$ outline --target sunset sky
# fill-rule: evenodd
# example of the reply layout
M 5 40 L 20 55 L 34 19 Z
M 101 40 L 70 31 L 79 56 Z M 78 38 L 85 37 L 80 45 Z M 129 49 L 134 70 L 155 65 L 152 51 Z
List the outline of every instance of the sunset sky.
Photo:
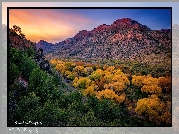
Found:
M 21 27 L 22 31 L 26 36 L 26 38 L 34 42 L 38 42 L 40 40 L 45 40 L 51 43 L 57 43 L 66 39 L 72 37 L 80 31 L 83 30 L 88 30 L 88 31 L 92 30 L 98 26 L 104 24 L 111 25 L 115 20 L 123 18 L 130 18 L 135 20 L 144 25 L 146 25 L 150 28 L 156 30 L 161 29 L 170 28 L 171 24 L 171 14 L 170 10 L 164 9 L 52 9 L 9 9 L 9 26 L 17 25 Z M 18 4 L 16 2 L 15 8 Z

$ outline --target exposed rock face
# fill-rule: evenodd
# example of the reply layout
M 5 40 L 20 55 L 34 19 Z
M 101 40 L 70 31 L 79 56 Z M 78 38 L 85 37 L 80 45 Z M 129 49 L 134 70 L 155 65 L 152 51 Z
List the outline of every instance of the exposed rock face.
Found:
M 171 56 L 171 30 L 167 29 L 157 30 L 152 30 L 146 26 L 139 23 L 129 18 L 122 18 L 124 19 L 119 19 L 113 22 L 113 24 L 109 25 L 104 24 L 97 27 L 90 31 L 84 30 L 80 31 L 73 37 L 61 42 L 57 43 L 53 45 L 48 43 L 44 41 L 40 41 L 40 43 L 37 43 L 37 46 L 42 43 L 47 45 L 42 46 L 45 52 L 50 52 L 56 55 L 67 58 L 69 57 L 78 58 L 103 58 L 122 59 L 126 59 L 137 60 L 135 59 L 143 60 L 143 58 L 151 54 L 158 54 L 158 56 L 164 58 L 166 54 Z

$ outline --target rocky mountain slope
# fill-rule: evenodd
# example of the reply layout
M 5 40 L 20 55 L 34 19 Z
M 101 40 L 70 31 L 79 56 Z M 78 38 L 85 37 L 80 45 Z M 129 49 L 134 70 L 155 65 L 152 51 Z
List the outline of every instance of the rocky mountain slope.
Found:
M 146 26 L 141 24 L 138 22 L 129 18 L 122 18 L 124 19 L 119 19 L 113 22 L 113 24 L 109 25 L 104 24 L 97 27 L 90 31 L 84 30 L 80 31 L 73 37 L 65 40 L 56 44 L 52 44 L 42 40 L 36 44 L 37 48 L 42 47 L 45 53 L 53 53 L 53 55 L 57 55 L 61 57 L 68 58 L 95 58 L 120 59 L 143 60 L 147 60 L 151 56 L 155 58 L 158 57 L 158 61 L 161 61 L 171 56 L 171 30 L 169 29 L 156 30 L 152 30 Z

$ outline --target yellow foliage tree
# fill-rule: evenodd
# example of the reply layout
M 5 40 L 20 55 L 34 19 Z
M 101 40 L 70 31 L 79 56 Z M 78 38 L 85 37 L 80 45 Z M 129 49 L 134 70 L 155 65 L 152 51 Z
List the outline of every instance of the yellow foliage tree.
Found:
M 149 75 L 145 77 L 143 81 L 144 86 L 141 88 L 141 91 L 144 92 L 154 94 L 160 95 L 162 91 L 162 89 L 159 85 L 158 79 L 156 78 L 154 78 Z
M 162 88 L 157 85 L 152 84 L 150 85 L 144 85 L 141 89 L 142 93 L 143 92 L 154 94 L 160 95 L 162 91 Z
M 124 85 L 129 85 L 130 83 L 130 81 L 128 79 L 125 74 L 120 74 L 118 75 L 114 75 L 113 80 L 112 78 L 112 82 L 118 82 L 126 84 Z
M 105 65 L 103 66 L 103 70 L 106 70 L 108 67 L 109 66 Z
M 112 78 L 110 79 L 112 79 L 110 83 L 109 84 L 105 84 L 104 87 L 106 89 L 110 89 L 117 92 L 118 94 L 121 90 L 122 92 L 127 86 L 128 84 L 129 86 L 130 82 L 126 76 L 124 75 L 126 74 L 120 74 L 116 75 L 112 75 Z
M 60 73 L 65 74 L 65 73 L 67 70 L 66 66 L 62 63 L 58 63 L 55 68 L 55 70 L 59 71 Z
M 111 82 L 113 77 L 114 77 L 114 74 L 109 73 L 111 72 L 104 71 L 105 76 L 104 77 L 105 80 L 107 84 Z
M 114 83 L 106 84 L 104 86 L 105 89 L 109 89 L 113 90 L 117 92 L 118 91 L 123 91 L 125 86 L 124 83 L 118 82 L 112 82 Z
M 69 71 L 73 71 L 73 67 L 76 67 L 74 66 L 76 65 L 71 62 L 65 62 L 64 64 L 67 68 Z
M 156 78 L 151 77 L 153 76 L 148 75 L 144 78 L 143 83 L 143 84 L 148 85 L 158 85 L 159 83 L 158 84 L 158 79 Z
M 115 67 L 114 66 L 110 66 L 104 71 L 107 71 L 113 73 L 113 72 L 115 69 Z
M 142 87 L 143 85 L 143 80 L 144 80 L 146 76 L 138 76 L 134 75 L 133 77 L 132 75 L 132 84 L 133 84 L 138 87 Z
M 65 71 L 65 74 L 64 74 L 68 79 L 73 80 L 74 80 L 75 77 L 73 72 L 69 71 Z
M 116 75 L 120 75 L 118 74 L 122 75 L 125 74 L 121 71 L 123 70 L 118 69 L 114 71 L 115 76 Z
M 91 95 L 95 95 L 96 94 L 99 87 L 97 85 L 93 84 L 91 86 L 87 87 L 86 91 L 85 89 L 85 94 L 88 95 L 88 94 Z
M 72 74 L 72 72 L 67 70 L 67 72 L 66 70 L 64 74 L 67 78 L 68 75 Z
M 84 71 L 84 67 L 82 66 L 75 66 L 77 67 L 73 68 L 73 72 L 76 72 L 79 76 L 83 76 L 85 72 Z
M 92 72 L 92 74 L 88 77 L 92 80 L 99 80 L 101 76 L 105 75 L 104 74 L 103 70 L 99 69 L 97 69 L 97 70 Z
M 111 100 L 117 97 L 117 93 L 116 95 L 114 91 L 109 89 L 104 89 L 106 90 L 98 91 L 98 93 L 96 95 L 97 98 L 101 100 L 103 98 L 111 99 Z
M 96 93 L 96 97 L 101 100 L 103 98 L 110 99 L 119 103 L 125 102 L 124 101 L 126 96 L 125 93 L 124 93 L 119 96 L 112 90 L 108 89 L 104 89 L 106 90 L 99 91 Z
M 140 115 L 142 115 L 149 119 L 151 121 L 155 122 L 157 124 L 161 124 L 163 122 L 167 124 L 170 124 L 171 122 L 171 113 L 169 113 L 169 112 L 165 110 L 165 104 L 162 102 L 161 101 L 157 96 L 158 95 L 153 95 L 149 96 L 149 98 L 145 98 L 138 100 L 137 105 L 135 109 L 136 112 Z
M 58 61 L 57 59 L 51 59 L 53 60 L 49 60 L 51 61 L 49 62 L 51 66 L 57 66 L 55 65 L 59 62 Z
M 85 89 L 90 86 L 91 80 L 87 77 L 81 77 L 79 78 L 75 77 L 75 79 L 73 81 L 73 86 L 79 89 Z
M 117 97 L 115 98 L 118 103 L 121 103 L 125 101 L 126 95 L 127 94 L 123 93 L 119 96 L 115 96 Z

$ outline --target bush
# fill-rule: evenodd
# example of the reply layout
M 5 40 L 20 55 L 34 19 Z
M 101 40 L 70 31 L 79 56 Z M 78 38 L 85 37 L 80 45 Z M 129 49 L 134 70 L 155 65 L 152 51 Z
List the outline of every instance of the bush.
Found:
M 28 113 L 33 114 L 30 112 L 37 108 L 40 104 L 39 99 L 41 99 L 34 94 L 36 93 L 31 92 L 33 93 L 31 93 L 27 96 L 23 96 L 21 100 L 19 101 L 15 110 L 14 111 L 10 111 L 10 120 L 12 121 L 11 124 L 11 125 L 15 126 L 15 125 L 17 126 L 18 124 L 15 124 L 16 121 L 19 122 L 27 121 L 25 122 L 32 121 L 25 118 L 26 114 L 30 114 Z M 23 127 L 26 124 L 22 124 Z
M 58 103 L 56 101 L 48 100 L 47 100 L 44 105 L 40 106 L 37 107 L 26 114 L 24 120 L 34 122 L 38 122 L 38 124 L 31 124 L 31 126 L 57 126 L 59 124 L 59 120 L 58 122 L 60 115 L 60 110 L 58 106 Z
M 22 73 L 22 74 L 24 77 L 24 78 L 28 79 L 30 75 L 30 73 L 31 73 L 33 69 L 37 67 L 37 64 L 35 63 L 36 62 L 31 59 L 26 55 L 24 55 L 21 60 L 20 66 Z
M 64 94 L 57 100 L 59 100 L 59 104 L 60 108 L 65 108 L 65 110 L 68 106 L 69 105 L 73 103 L 74 102 L 79 103 L 77 102 L 81 103 L 82 99 L 82 96 L 79 92 L 75 91 L 69 94 Z
M 10 47 L 9 52 L 9 62 L 17 63 L 16 64 L 16 65 L 20 65 L 19 64 L 21 60 L 22 55 L 21 51 L 14 48 Z
M 30 75 L 29 79 L 29 83 L 28 90 L 30 92 L 32 91 L 36 93 L 36 95 L 40 97 L 42 102 L 44 102 L 49 99 L 55 99 L 59 97 L 60 95 L 60 94 L 56 86 L 54 80 L 53 82 L 53 77 L 48 75 L 46 72 L 44 72 L 38 68 L 34 68 Z
M 28 49 L 27 50 L 28 57 L 34 57 L 35 55 L 35 50 L 31 47 Z

